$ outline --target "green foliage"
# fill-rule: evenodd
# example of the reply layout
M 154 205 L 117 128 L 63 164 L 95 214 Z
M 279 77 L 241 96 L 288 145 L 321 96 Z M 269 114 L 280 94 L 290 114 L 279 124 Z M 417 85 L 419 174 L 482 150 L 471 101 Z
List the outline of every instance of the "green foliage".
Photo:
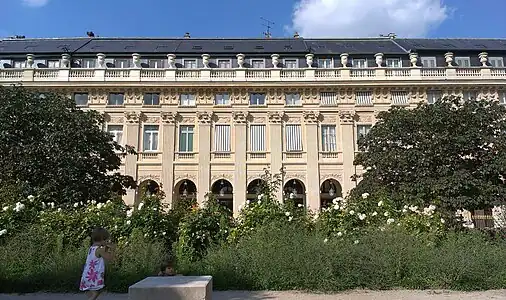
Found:
M 447 97 L 433 104 L 420 104 L 416 109 L 393 108 L 387 112 L 380 113 L 379 120 L 366 137 L 358 141 L 359 148 L 362 152 L 358 153 L 355 160 L 355 165 L 361 165 L 367 170 L 357 190 L 358 194 L 365 192 L 375 193 L 380 190 L 385 190 L 398 208 L 411 201 L 421 200 L 428 205 L 434 199 L 441 199 L 441 206 L 451 211 L 462 208 L 469 210 L 483 208 L 504 202 L 503 196 L 506 192 L 506 186 L 502 180 L 505 176 L 506 156 L 506 122 L 504 118 L 506 108 L 495 101 L 483 100 L 464 101 L 457 97 Z
M 340 291 L 358 288 L 375 289 L 401 288 L 414 289 L 453 289 L 457 290 L 500 289 L 506 287 L 504 268 L 498 267 L 506 263 L 505 242 L 491 243 L 482 235 L 467 233 L 451 234 L 436 244 L 432 243 L 432 238 L 421 235 L 416 237 L 394 229 L 382 232 L 378 230 L 364 234 L 358 244 L 349 239 L 332 239 L 325 243 L 324 236 L 315 231 L 309 231 L 303 227 L 296 229 L 290 224 L 285 223 L 264 227 L 252 233 L 250 237 L 236 244 L 224 244 L 211 248 L 206 256 L 199 262 L 192 265 L 189 271 L 193 274 L 201 274 L 212 275 L 215 288 L 223 290 L 283 290 Z
M 104 118 L 98 112 L 91 110 L 84 111 L 76 107 L 74 101 L 66 97 L 52 93 L 40 94 L 21 87 L 0 87 L 0 121 L 0 145 L 0 186 L 10 185 L 22 188 L 22 196 L 37 195 L 42 201 L 58 203 L 56 204 L 83 202 L 90 200 L 104 202 L 111 198 L 111 193 L 123 194 L 126 188 L 132 188 L 135 184 L 132 177 L 119 174 L 121 157 L 135 152 L 129 147 L 125 148 L 114 142 L 111 136 L 103 130 Z

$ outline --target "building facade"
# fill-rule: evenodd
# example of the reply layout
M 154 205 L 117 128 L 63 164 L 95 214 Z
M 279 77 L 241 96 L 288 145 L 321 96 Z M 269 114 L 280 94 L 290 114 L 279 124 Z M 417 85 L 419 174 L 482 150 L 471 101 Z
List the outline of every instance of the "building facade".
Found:
M 223 203 L 236 212 L 246 200 L 254 198 L 260 177 L 266 168 L 275 173 L 284 170 L 283 187 L 278 194 L 279 200 L 287 196 L 313 210 L 318 210 L 336 196 L 346 195 L 356 184 L 351 177 L 364 171 L 353 163 L 359 136 L 366 134 L 375 122 L 377 113 L 393 106 L 413 107 L 422 102 L 432 103 L 446 95 L 459 95 L 467 99 L 484 97 L 506 103 L 506 40 L 480 39 L 308 39 L 298 38 L 276 39 L 194 39 L 102 38 L 26 39 L 0 40 L 0 85 L 19 84 L 42 92 L 55 91 L 71 96 L 79 107 L 103 112 L 107 122 L 105 127 L 119 143 L 134 146 L 139 154 L 124 158 L 121 171 L 134 177 L 140 184 L 149 182 L 149 187 L 162 186 L 169 202 L 186 197 L 197 197 L 201 202 L 207 192 L 213 192 Z M 126 198 L 126 203 L 133 203 L 137 194 L 131 191 Z

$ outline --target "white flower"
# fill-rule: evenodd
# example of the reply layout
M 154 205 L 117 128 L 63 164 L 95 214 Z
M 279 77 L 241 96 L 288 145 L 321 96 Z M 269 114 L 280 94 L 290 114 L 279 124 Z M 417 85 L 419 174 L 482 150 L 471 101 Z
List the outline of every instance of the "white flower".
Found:
M 337 235 L 339 237 L 340 237 L 344 234 L 342 232 L 338 232 Z
M 35 198 L 35 196 L 31 195 L 30 194 L 27 198 L 30 202 L 34 202 L 33 201 Z
M 132 224 L 131 223 L 131 220 L 127 220 L 126 223 L 128 225 Z
M 405 213 L 409 210 L 406 209 L 402 209 L 402 212 Z
M 324 243 L 327 243 L 328 242 L 328 238 L 325 238 L 324 241 Z
M 147 237 L 149 235 L 146 233 L 145 232 L 144 237 Z
M 127 218 L 130 218 L 132 216 L 133 212 L 132 208 L 131 210 L 130 208 L 129 210 L 127 210 L 126 214 Z
M 350 210 L 349 213 L 350 215 L 354 215 L 355 211 L 354 213 L 354 210 Z
M 60 208 L 58 208 L 57 211 L 60 212 L 63 210 Z
M 361 213 L 359 213 L 358 216 L 360 220 L 364 220 L 366 217 L 366 215 Z
M 166 232 L 162 232 L 162 235 L 165 236 L 166 234 Z
M 4 206 L 3 209 L 4 212 L 8 210 L 9 208 L 9 206 Z
M 53 208 L 54 210 L 55 205 L 55 204 L 56 203 L 52 202 L 48 204 L 52 207 L 50 208 Z
M 384 216 L 387 217 L 389 216 L 389 212 L 388 211 L 384 213 Z
M 355 240 L 354 243 L 354 244 L 358 244 L 359 242 L 359 240 Z
M 92 200 L 91 203 L 92 205 L 96 205 L 97 202 L 94 200 Z
M 383 201 L 379 201 L 377 205 L 379 206 L 377 207 L 381 207 L 383 205 Z
M 42 208 L 45 209 L 46 207 L 46 203 L 44 202 L 42 202 Z
M 396 221 L 392 218 L 390 218 L 387 220 L 387 224 L 390 224 L 395 222 Z
M 153 209 L 153 211 L 157 211 L 158 210 L 155 206 Z
M 397 226 L 400 226 L 402 224 L 398 223 L 397 222 Z
M 107 199 L 106 204 L 110 204 L 111 202 L 112 201 L 108 200 Z
M 445 221 L 442 217 L 441 220 L 440 220 L 442 224 L 445 224 Z
M 5 235 L 7 232 L 7 230 L 5 229 L 1 230 L 0 231 L 0 236 Z
M 246 203 L 246 205 L 249 205 L 250 204 L 250 200 L 247 200 Z
M 407 210 L 408 209 L 408 205 L 405 205 L 403 208 Z
M 258 200 L 258 204 L 260 205 L 261 204 L 261 200 Z
M 285 212 L 285 216 L 290 216 L 290 212 Z
M 25 207 L 25 205 L 20 202 L 17 202 L 15 206 L 14 211 L 18 212 L 22 211 Z
M 368 198 L 370 194 L 368 193 L 363 193 L 362 196 L 363 199 L 367 199 Z
M 116 225 L 113 227 L 116 229 L 119 227 Z
M 290 222 L 294 219 L 293 218 L 291 215 L 288 219 L 289 223 Z
M 139 210 L 141 210 L 144 205 L 144 204 L 142 201 L 140 204 L 139 202 L 138 209 Z
M 410 210 L 413 212 L 417 212 L 418 211 L 418 207 L 416 206 L 410 206 L 409 209 Z
M 304 206 L 302 204 L 298 204 L 298 207 L 301 208 Z
M 335 210 L 337 210 L 341 207 L 337 204 L 335 204 L 333 208 Z
M 77 203 L 74 203 L 73 207 L 76 208 L 79 206 L 79 203 L 75 202 Z
M 102 203 L 98 203 L 97 206 L 98 209 L 102 209 L 104 206 L 104 204 Z
M 261 200 L 262 199 L 264 195 L 263 194 L 259 194 L 257 197 L 258 200 Z
M 376 216 L 378 214 L 375 210 L 372 214 L 372 216 Z

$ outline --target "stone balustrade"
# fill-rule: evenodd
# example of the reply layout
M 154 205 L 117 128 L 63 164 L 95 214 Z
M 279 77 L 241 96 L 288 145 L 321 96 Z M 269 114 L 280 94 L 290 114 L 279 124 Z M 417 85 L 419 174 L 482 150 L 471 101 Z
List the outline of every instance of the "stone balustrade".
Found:
M 483 67 L 461 68 L 444 67 L 434 68 L 424 68 L 415 67 L 411 68 L 375 68 L 359 69 L 351 68 L 317 69 L 312 68 L 302 69 L 281 69 L 277 68 L 265 69 L 247 69 L 243 68 L 231 69 L 211 69 L 207 68 L 199 69 L 122 69 L 115 68 L 103 69 L 87 69 L 83 68 L 65 69 L 0 69 L 0 82 L 132 82 L 249 82 L 268 82 L 291 81 L 300 82 L 323 81 L 390 81 L 413 80 L 451 80 L 474 79 L 506 79 L 506 68 L 493 68 Z

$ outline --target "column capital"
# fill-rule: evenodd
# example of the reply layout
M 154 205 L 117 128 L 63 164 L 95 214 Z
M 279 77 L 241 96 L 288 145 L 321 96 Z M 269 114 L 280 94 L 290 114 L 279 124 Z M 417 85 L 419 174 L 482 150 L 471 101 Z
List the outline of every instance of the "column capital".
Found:
M 233 119 L 236 124 L 246 124 L 248 117 L 249 117 L 249 113 L 240 111 L 237 111 L 232 113 Z
M 307 125 L 308 124 L 317 124 L 321 117 L 321 116 L 320 112 L 314 111 L 304 111 L 303 114 L 304 119 Z
M 125 118 L 127 123 L 132 124 L 136 124 L 140 123 L 142 116 L 142 112 L 139 112 L 132 111 L 128 112 L 125 112 Z
M 197 117 L 199 121 L 200 124 L 210 124 L 212 121 L 213 114 L 208 112 L 197 112 Z
M 162 123 L 167 124 L 175 124 L 177 121 L 179 117 L 179 114 L 176 112 L 161 112 L 161 115 L 160 115 Z
M 356 113 L 355 111 L 341 111 L 339 114 L 341 123 L 344 124 L 353 124 L 355 119 Z
M 279 124 L 283 121 L 284 115 L 284 113 L 282 112 L 269 112 L 268 115 L 269 122 L 275 124 Z

